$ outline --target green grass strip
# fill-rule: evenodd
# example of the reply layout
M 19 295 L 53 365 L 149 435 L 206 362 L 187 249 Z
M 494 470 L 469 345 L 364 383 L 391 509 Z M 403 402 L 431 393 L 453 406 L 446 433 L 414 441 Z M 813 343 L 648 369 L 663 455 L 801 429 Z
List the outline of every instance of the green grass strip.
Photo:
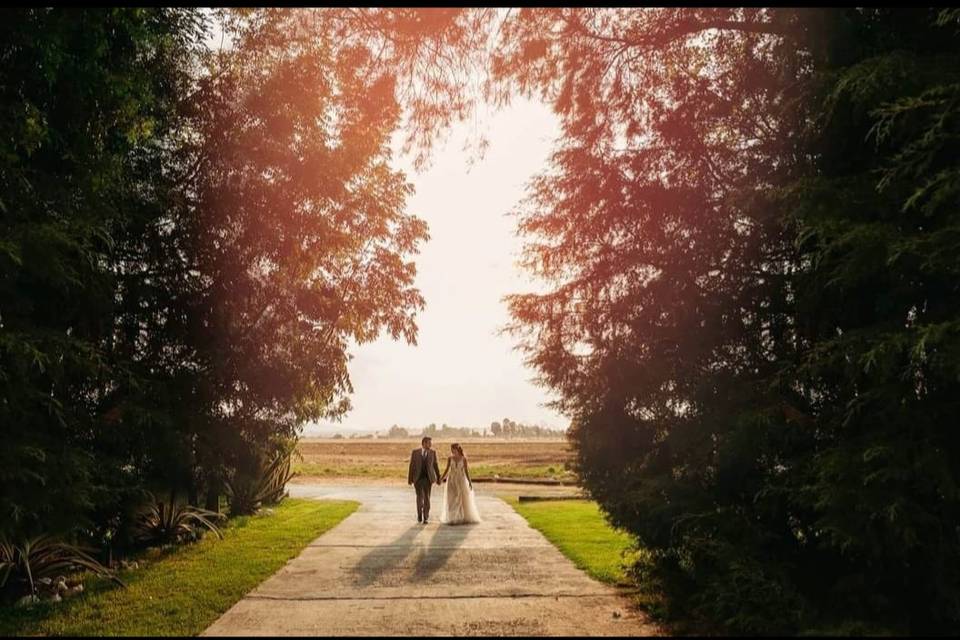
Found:
M 611 584 L 626 584 L 627 580 L 623 571 L 624 553 L 629 560 L 634 540 L 628 533 L 615 529 L 608 523 L 596 502 L 588 500 L 569 500 L 521 502 L 513 498 L 507 500 L 511 505 L 532 527 L 540 532 L 580 569 L 596 579 Z
M 357 502 L 287 499 L 270 513 L 232 519 L 224 531 L 224 540 L 208 535 L 198 543 L 146 554 L 146 567 L 121 574 L 129 588 L 122 589 L 98 579 L 87 579 L 84 594 L 57 604 L 42 604 L 30 609 L 0 609 L 0 635 L 109 635 L 173 635 L 190 636 L 199 634 L 242 597 L 297 555 L 311 541 L 343 520 L 359 506 Z

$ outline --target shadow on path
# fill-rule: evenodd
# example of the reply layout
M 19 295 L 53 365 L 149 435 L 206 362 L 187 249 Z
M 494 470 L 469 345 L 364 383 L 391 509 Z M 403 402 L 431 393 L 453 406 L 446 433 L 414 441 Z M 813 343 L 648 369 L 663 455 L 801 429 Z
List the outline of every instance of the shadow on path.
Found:
M 417 546 L 413 542 L 422 530 L 423 525 L 418 524 L 411 526 L 392 542 L 386 545 L 376 547 L 364 555 L 352 570 L 356 586 L 370 586 L 380 581 L 384 574 L 394 570 L 401 565 Z
M 394 540 L 387 544 L 375 547 L 363 556 L 352 570 L 355 586 L 365 587 L 377 584 L 381 586 L 398 586 L 402 584 L 415 582 L 420 583 L 428 579 L 443 567 L 461 547 L 472 525 L 436 525 L 428 542 L 424 545 L 416 542 L 418 535 L 424 532 L 424 525 L 412 525 Z M 411 572 L 406 572 L 401 569 L 415 551 L 417 555 Z
M 454 526 L 441 524 L 435 531 L 426 548 L 422 550 L 413 573 L 413 578 L 419 581 L 427 579 L 444 566 L 459 549 L 468 535 L 471 525 L 458 525 Z

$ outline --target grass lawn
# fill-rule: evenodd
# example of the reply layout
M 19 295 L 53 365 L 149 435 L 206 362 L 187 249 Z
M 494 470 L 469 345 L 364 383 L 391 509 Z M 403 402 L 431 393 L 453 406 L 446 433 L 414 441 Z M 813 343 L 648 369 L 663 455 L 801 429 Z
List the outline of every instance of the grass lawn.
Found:
M 612 528 L 606 521 L 597 504 L 589 500 L 566 500 L 527 502 L 521 503 L 515 498 L 507 498 L 510 504 L 531 526 L 539 531 L 579 568 L 585 571 L 595 579 L 612 584 L 628 584 L 623 571 L 624 553 L 629 560 L 633 541 L 629 534 Z
M 141 560 L 141 569 L 120 574 L 129 587 L 124 590 L 96 577 L 86 580 L 86 593 L 56 605 L 42 604 L 30 609 L 0 609 L 0 636 L 39 635 L 197 635 L 248 592 L 279 569 L 316 537 L 336 525 L 355 510 L 359 504 L 352 502 L 287 499 L 269 514 L 232 518 L 225 529 L 223 541 L 207 534 L 200 542 L 163 551 L 148 552 Z

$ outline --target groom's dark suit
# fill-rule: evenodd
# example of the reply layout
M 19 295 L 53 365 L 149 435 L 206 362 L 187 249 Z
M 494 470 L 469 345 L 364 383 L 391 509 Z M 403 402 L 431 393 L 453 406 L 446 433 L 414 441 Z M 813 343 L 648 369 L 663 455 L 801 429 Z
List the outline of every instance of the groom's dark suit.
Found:
M 432 485 L 439 481 L 440 473 L 435 452 L 431 449 L 425 450 L 421 447 L 413 450 L 411 454 L 408 476 L 408 484 L 413 484 L 416 490 L 418 520 L 428 520 L 430 507 L 430 496 Z

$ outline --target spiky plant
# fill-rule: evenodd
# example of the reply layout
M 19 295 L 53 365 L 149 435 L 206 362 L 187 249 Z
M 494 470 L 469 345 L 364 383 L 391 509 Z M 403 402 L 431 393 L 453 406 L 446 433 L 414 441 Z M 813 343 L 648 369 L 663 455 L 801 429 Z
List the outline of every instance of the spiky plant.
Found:
M 286 485 L 295 474 L 292 470 L 292 451 L 281 451 L 264 470 L 263 477 L 261 502 L 266 505 L 277 504 L 287 496 Z
M 198 533 L 205 529 L 211 531 L 221 539 L 222 534 L 217 523 L 225 517 L 221 514 L 185 504 L 177 504 L 172 501 L 164 502 L 154 498 L 149 506 L 138 518 L 136 528 L 136 535 L 139 540 L 148 544 L 159 545 L 182 542 L 197 539 Z
M 45 578 L 50 578 L 78 570 L 87 569 L 122 586 L 127 586 L 106 567 L 88 554 L 86 549 L 68 543 L 54 536 L 42 535 L 17 542 L 4 538 L 0 539 L 0 588 L 7 592 L 12 591 L 14 596 L 29 595 L 37 595 L 39 582 Z
M 250 472 L 237 471 L 226 483 L 226 487 L 231 513 L 237 515 L 254 514 L 264 505 L 277 504 L 287 496 L 286 483 L 295 475 L 291 468 L 293 450 L 291 446 L 280 451 L 265 465 L 259 464 Z

